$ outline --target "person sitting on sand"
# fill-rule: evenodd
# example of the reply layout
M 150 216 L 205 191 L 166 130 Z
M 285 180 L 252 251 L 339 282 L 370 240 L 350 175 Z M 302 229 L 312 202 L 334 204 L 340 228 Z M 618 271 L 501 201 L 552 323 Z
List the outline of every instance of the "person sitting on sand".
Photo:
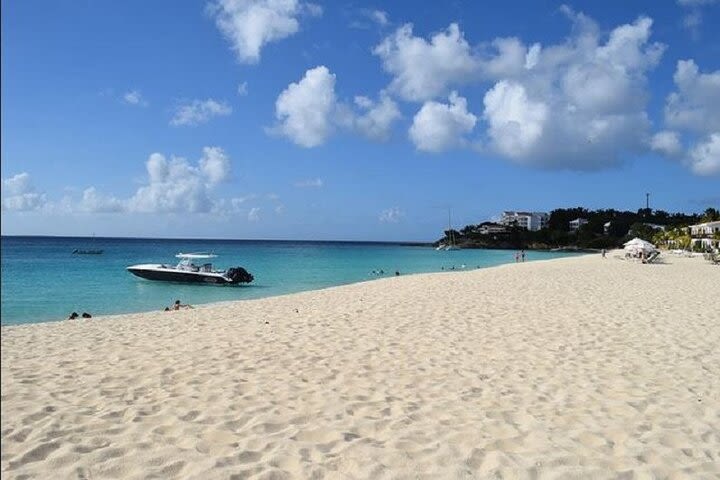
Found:
M 176 300 L 173 306 L 173 310 L 188 309 L 190 309 L 195 308 L 192 305 L 188 304 L 181 304 L 180 300 Z
M 69 317 L 70 320 L 73 320 L 79 317 L 78 313 L 73 311 Z

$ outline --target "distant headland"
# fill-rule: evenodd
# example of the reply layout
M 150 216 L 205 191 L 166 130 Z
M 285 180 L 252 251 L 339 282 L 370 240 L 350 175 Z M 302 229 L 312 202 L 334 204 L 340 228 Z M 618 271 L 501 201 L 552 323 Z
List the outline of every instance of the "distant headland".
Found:
M 459 230 L 451 229 L 445 231 L 443 237 L 434 243 L 438 247 L 517 249 L 599 250 L 620 247 L 628 238 L 638 237 L 662 246 L 700 251 L 711 250 L 720 246 L 720 210 L 708 207 L 703 213 L 688 214 L 667 212 L 643 207 L 635 212 L 610 209 L 592 210 L 578 207 L 557 209 L 550 212 L 504 211 L 498 220 L 468 225 Z

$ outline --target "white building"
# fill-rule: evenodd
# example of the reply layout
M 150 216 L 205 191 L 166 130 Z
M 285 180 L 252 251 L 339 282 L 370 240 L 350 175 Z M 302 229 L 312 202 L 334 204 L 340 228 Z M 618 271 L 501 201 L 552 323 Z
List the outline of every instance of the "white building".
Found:
M 569 227 L 571 231 L 576 231 L 583 225 L 587 224 L 588 222 L 589 221 L 583 218 L 578 218 L 574 220 L 569 222 Z
M 609 221 L 605 223 L 604 222 L 603 229 L 605 235 L 609 235 L 612 222 L 611 221 Z
M 546 227 L 549 219 L 549 214 L 544 212 L 531 212 L 509 211 L 504 211 L 499 223 L 506 226 L 517 226 L 528 230 L 535 231 L 542 229 Z
M 708 249 L 716 248 L 720 247 L 720 240 L 715 239 L 714 236 L 720 234 L 720 221 L 714 221 L 690 226 L 691 246 L 694 246 L 699 243 L 703 248 Z
M 507 231 L 507 227 L 503 225 L 487 222 L 482 224 L 477 228 L 476 232 L 483 235 L 488 235 L 493 234 L 504 233 Z

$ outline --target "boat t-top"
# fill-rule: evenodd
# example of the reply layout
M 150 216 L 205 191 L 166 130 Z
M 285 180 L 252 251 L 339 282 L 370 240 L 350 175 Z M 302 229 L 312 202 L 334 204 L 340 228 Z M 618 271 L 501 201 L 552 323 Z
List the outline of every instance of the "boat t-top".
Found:
M 217 257 L 217 255 L 206 253 L 180 253 L 175 257 L 181 259 L 177 265 L 153 264 L 140 264 L 127 267 L 128 271 L 139 277 L 151 280 L 192 283 L 219 284 L 228 284 L 249 283 L 253 281 L 254 276 L 241 267 L 236 267 L 225 270 L 215 270 L 212 264 L 205 261 Z

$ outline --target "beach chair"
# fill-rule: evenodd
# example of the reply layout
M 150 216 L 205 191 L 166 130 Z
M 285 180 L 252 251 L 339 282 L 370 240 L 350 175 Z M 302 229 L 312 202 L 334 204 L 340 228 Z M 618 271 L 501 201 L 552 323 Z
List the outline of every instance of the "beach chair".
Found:
M 652 263 L 656 263 L 657 260 L 660 255 L 660 251 L 653 251 L 645 258 L 644 263 L 648 264 Z

